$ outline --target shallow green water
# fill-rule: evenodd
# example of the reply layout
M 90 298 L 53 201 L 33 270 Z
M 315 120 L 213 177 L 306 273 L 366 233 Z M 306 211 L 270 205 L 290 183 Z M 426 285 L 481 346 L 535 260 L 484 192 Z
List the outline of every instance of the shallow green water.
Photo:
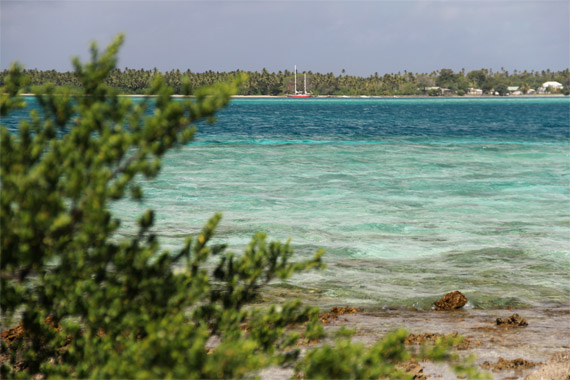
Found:
M 448 291 L 461 290 L 471 299 L 469 306 L 479 308 L 528 305 L 543 306 L 570 302 L 570 98 L 512 99 L 290 99 L 236 100 L 220 114 L 216 125 L 201 125 L 196 141 L 166 156 L 160 177 L 144 184 L 146 197 L 142 205 L 125 201 L 112 206 L 123 222 L 119 238 L 135 234 L 135 219 L 145 207 L 157 210 L 158 221 L 156 229 L 164 248 L 175 250 L 182 245 L 186 234 L 195 234 L 214 212 L 221 211 L 224 217 L 215 239 L 229 243 L 233 251 L 240 251 L 256 231 L 265 231 L 273 239 L 291 239 L 299 258 L 310 256 L 317 248 L 325 248 L 328 269 L 295 277 L 281 286 L 316 303 L 366 305 L 374 308 L 389 307 L 429 308 L 434 300 Z M 268 296 L 280 292 L 274 287 Z
M 474 307 L 553 304 L 569 302 L 570 181 L 568 99 L 408 100 L 313 100 L 309 102 L 271 100 L 239 100 L 220 115 L 217 126 L 203 126 L 195 143 L 167 156 L 161 177 L 147 184 L 145 206 L 159 210 L 158 232 L 165 246 L 175 250 L 186 233 L 195 233 L 212 213 L 222 211 L 224 216 L 217 238 L 239 251 L 256 231 L 265 231 L 274 239 L 291 238 L 299 257 L 306 257 L 320 247 L 326 248 L 328 270 L 299 276 L 288 281 L 301 294 L 318 294 L 317 302 L 429 308 L 435 297 L 457 288 L 465 293 Z M 126 203 L 116 206 L 120 214 L 133 216 L 142 209 Z

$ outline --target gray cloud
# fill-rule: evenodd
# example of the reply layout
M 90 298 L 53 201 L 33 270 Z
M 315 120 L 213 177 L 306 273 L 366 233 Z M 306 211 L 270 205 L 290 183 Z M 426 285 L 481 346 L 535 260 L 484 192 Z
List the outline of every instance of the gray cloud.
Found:
M 564 69 L 570 65 L 569 3 L 564 1 L 300 1 L 19 1 L 1 0 L 0 66 L 3 70 L 16 58 L 28 68 L 71 70 L 70 57 L 76 55 L 86 57 L 88 42 L 95 39 L 105 46 L 118 32 L 125 32 L 127 37 L 119 62 L 120 67 L 171 69 L 190 69 L 194 71 L 260 70 L 265 67 L 272 71 L 291 68 L 296 63 L 301 70 L 338 73 L 343 67 L 348 73 L 361 75 L 399 71 L 428 72 L 445 67 L 470 70 L 483 67 L 515 69 Z

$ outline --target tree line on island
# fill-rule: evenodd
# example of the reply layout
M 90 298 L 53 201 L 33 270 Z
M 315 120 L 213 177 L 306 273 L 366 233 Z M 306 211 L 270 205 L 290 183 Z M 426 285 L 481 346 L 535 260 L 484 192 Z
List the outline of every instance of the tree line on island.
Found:
M 430 73 L 414 73 L 406 71 L 381 75 L 377 72 L 367 77 L 346 75 L 344 68 L 341 75 L 307 72 L 308 89 L 315 95 L 348 96 L 362 95 L 373 96 L 426 95 L 434 96 L 445 95 L 468 95 L 471 89 L 479 89 L 478 94 L 507 95 L 510 87 L 517 87 L 522 94 L 531 94 L 541 87 L 544 82 L 553 81 L 563 85 L 563 89 L 546 88 L 545 93 L 556 93 L 569 94 L 570 80 L 570 70 L 554 71 L 549 70 L 535 71 L 516 71 L 510 72 L 502 68 L 499 72 L 488 69 L 473 70 L 468 72 L 464 69 L 458 72 L 446 68 Z M 192 88 L 198 88 L 209 85 L 226 82 L 245 73 L 248 79 L 243 82 L 238 90 L 237 95 L 266 95 L 277 96 L 293 93 L 294 73 L 287 70 L 276 72 L 270 72 L 264 68 L 261 72 L 239 70 L 228 72 L 205 71 L 201 73 L 176 70 L 160 72 L 155 68 L 151 70 L 126 68 L 122 69 L 111 70 L 104 84 L 117 89 L 122 94 L 142 94 L 147 92 L 157 74 L 161 74 L 166 84 L 172 88 L 175 94 L 182 94 L 184 90 L 184 77 L 188 78 Z M 54 85 L 80 89 L 82 85 L 75 72 L 60 72 L 53 70 L 44 70 L 30 69 L 23 72 L 29 79 L 26 90 L 33 93 L 34 88 L 49 83 Z M 3 86 L 8 71 L 4 70 L 0 75 L 0 86 Z

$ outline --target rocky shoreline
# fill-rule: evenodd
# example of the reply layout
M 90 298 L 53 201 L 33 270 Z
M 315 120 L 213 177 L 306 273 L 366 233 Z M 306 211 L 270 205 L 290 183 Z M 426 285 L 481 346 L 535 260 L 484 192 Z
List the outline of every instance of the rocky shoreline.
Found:
M 405 342 L 410 348 L 424 344 L 429 344 L 439 338 L 461 336 L 465 339 L 453 348 L 461 357 L 473 356 L 475 364 L 492 379 L 511 380 L 523 379 L 528 380 L 570 380 L 570 305 L 549 308 L 466 309 L 461 308 L 468 302 L 461 292 L 451 292 L 434 303 L 434 309 L 426 311 L 395 309 L 369 311 L 348 306 L 341 307 L 337 306 L 320 315 L 320 319 L 329 333 L 343 327 L 356 330 L 352 340 L 371 345 L 388 333 L 399 328 L 405 328 L 410 334 Z M 432 379 L 456 379 L 457 377 L 447 365 L 425 361 L 420 363 L 412 362 L 406 364 L 405 368 L 415 380 Z M 263 380 L 290 378 L 293 374 L 292 369 L 269 368 L 259 374 Z M 2 332 L 2 340 L 8 343 L 23 332 L 21 326 Z M 319 341 L 312 341 L 301 347 L 302 351 L 323 343 Z
M 412 345 L 428 343 L 439 337 L 461 335 L 465 340 L 455 348 L 461 356 L 474 355 L 476 364 L 495 379 L 566 380 L 570 379 L 570 306 L 550 308 L 470 310 L 456 309 L 444 311 L 413 311 L 409 310 L 361 311 L 344 314 L 327 322 L 327 329 L 336 329 L 342 326 L 355 329 L 354 339 L 370 345 L 393 329 L 402 327 L 411 333 L 405 343 Z M 457 379 L 455 375 L 446 365 L 422 362 L 423 374 L 426 378 L 448 379 Z
M 467 300 L 460 292 L 451 292 L 434 303 L 434 310 L 425 311 L 396 309 L 368 311 L 351 307 L 334 307 L 321 315 L 321 321 L 329 332 L 344 327 L 356 330 L 353 340 L 371 345 L 391 331 L 404 327 L 410 334 L 405 343 L 412 346 L 429 343 L 440 337 L 462 336 L 465 340 L 453 349 L 462 357 L 473 356 L 475 364 L 492 379 L 511 380 L 523 379 L 528 380 L 570 380 L 570 305 L 548 308 L 462 309 Z M 458 379 L 448 365 L 429 362 L 420 363 L 410 363 L 409 370 L 415 380 L 430 379 Z M 293 374 L 282 369 L 272 368 L 261 373 L 262 380 L 270 380 L 288 378 Z

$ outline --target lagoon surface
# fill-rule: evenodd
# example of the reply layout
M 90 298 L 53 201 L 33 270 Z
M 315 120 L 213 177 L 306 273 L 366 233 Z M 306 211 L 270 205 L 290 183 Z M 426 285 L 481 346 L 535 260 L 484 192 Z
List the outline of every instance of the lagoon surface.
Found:
M 378 99 L 235 99 L 219 114 L 216 125 L 201 124 L 194 142 L 165 156 L 162 173 L 153 181 L 144 182 L 145 198 L 141 205 L 126 200 L 112 206 L 124 222 L 118 238 L 131 236 L 136 230 L 136 218 L 145 207 L 157 210 L 156 231 L 164 248 L 176 251 L 187 234 L 195 234 L 215 211 L 224 215 L 215 240 L 229 243 L 231 250 L 239 252 L 257 230 L 267 232 L 271 239 L 290 239 L 298 258 L 308 258 L 319 248 L 325 248 L 326 270 L 304 274 L 274 286 L 267 297 L 277 297 L 284 290 L 320 305 L 348 304 L 373 308 L 396 307 L 428 309 L 436 298 L 449 291 L 460 290 L 470 299 L 469 307 L 482 308 L 517 306 L 551 306 L 570 303 L 570 98 L 526 98 Z

